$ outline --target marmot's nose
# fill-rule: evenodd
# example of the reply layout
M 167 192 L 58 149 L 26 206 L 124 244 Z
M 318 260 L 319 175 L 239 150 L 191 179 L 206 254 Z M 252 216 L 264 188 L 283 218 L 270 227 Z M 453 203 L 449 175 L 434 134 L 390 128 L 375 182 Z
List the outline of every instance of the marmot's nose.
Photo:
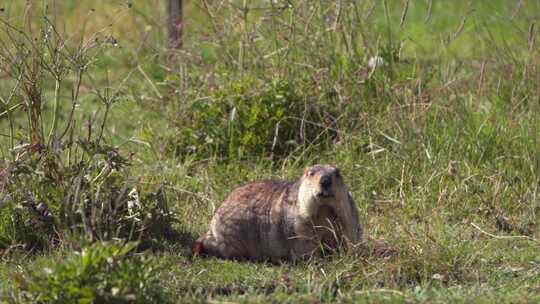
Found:
M 327 189 L 331 187 L 332 183 L 332 179 L 331 176 L 326 175 L 321 177 L 320 184 L 323 189 Z

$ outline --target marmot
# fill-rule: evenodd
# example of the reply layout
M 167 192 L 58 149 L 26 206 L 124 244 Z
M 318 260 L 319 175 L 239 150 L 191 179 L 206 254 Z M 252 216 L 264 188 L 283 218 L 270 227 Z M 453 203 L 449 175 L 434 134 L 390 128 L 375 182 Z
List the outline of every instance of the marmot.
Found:
M 209 231 L 193 243 L 193 251 L 197 254 L 215 256 L 228 259 L 247 260 L 264 260 L 276 262 L 280 260 L 305 258 L 320 253 L 323 248 L 337 249 L 340 245 L 360 242 L 362 237 L 362 228 L 359 223 L 357 206 L 347 188 L 338 169 L 329 165 L 316 165 L 305 169 L 303 176 L 297 182 L 277 181 L 260 181 L 250 183 L 233 190 L 216 212 L 211 221 Z

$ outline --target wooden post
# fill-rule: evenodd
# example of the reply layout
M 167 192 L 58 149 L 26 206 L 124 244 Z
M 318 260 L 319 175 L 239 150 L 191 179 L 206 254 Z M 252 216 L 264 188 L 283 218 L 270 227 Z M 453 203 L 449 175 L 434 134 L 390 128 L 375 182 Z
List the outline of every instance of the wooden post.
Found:
M 172 49 L 178 49 L 182 47 L 183 13 L 183 0 L 167 0 L 168 27 L 168 31 L 169 47 Z

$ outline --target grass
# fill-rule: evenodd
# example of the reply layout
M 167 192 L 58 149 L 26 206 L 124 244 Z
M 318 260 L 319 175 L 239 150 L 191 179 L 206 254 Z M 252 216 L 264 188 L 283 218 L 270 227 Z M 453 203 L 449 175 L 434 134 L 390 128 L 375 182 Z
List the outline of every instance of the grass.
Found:
M 117 148 L 118 153 L 130 159 L 129 171 L 110 178 L 125 178 L 143 194 L 161 189 L 174 216 L 174 238 L 156 238 L 141 252 L 127 254 L 120 270 L 105 263 L 93 278 L 143 273 L 152 285 L 157 277 L 162 294 L 172 302 L 430 302 L 531 303 L 540 301 L 540 178 L 540 137 L 539 4 L 533 1 L 498 1 L 348 1 L 324 2 L 298 1 L 290 8 L 284 0 L 272 7 L 271 1 L 187 1 L 184 48 L 172 55 L 166 50 L 163 1 L 134 2 L 130 9 L 123 0 L 105 3 L 50 2 L 58 27 L 71 43 L 96 36 L 107 42 L 89 54 L 92 64 L 80 87 L 79 105 L 75 107 L 73 137 L 85 138 L 91 124 L 95 134 L 103 122 L 103 136 L 97 141 Z M 359 206 L 366 233 L 393 249 L 389 256 L 359 252 L 341 253 L 323 260 L 294 264 L 269 265 L 190 257 L 189 241 L 206 231 L 213 210 L 233 188 L 248 181 L 263 178 L 297 179 L 303 167 L 315 163 L 337 163 Z M 68 269 L 78 269 L 77 253 L 90 246 L 67 237 L 58 245 L 37 249 L 15 241 L 2 247 L 11 215 L 0 206 L 0 301 L 24 301 L 15 278 L 38 281 L 44 269 L 57 269 L 59 278 Z M 20 108 L 0 117 L 0 169 L 15 162 L 11 147 L 29 142 L 26 115 Z M 49 134 L 54 121 L 55 80 L 45 75 L 41 84 L 43 95 L 43 134 Z M 69 120 L 71 89 L 77 78 L 69 76 L 60 86 L 57 126 L 61 131 Z M 59 184 L 41 183 L 37 178 L 28 182 L 35 195 L 53 205 L 64 198 Z M 22 24 L 23 3 L 6 3 L 2 18 L 13 24 Z M 16 81 L 2 74 L 0 96 L 6 101 Z M 107 107 L 96 94 L 107 90 L 119 92 L 116 100 Z M 82 282 L 82 286 L 108 296 L 114 287 Z M 91 156 L 83 158 L 96 178 L 103 163 Z M 369 58 L 380 55 L 387 64 L 372 71 L 368 66 Z M 21 92 L 7 107 L 0 104 L 0 113 L 25 99 Z M 32 7 L 32 21 L 38 26 L 40 8 Z M 68 154 L 58 153 L 62 165 Z M 283 127 L 275 137 L 277 121 Z M 13 201 L 13 210 L 23 202 Z M 10 121 L 15 132 L 10 134 Z

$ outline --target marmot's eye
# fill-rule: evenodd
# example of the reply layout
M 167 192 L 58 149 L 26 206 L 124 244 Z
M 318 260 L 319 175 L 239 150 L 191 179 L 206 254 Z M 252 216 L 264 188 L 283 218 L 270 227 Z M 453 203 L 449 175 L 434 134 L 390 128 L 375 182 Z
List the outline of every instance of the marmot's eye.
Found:
M 313 170 L 308 170 L 308 172 L 307 172 L 309 176 L 314 176 L 315 175 L 315 171 Z

